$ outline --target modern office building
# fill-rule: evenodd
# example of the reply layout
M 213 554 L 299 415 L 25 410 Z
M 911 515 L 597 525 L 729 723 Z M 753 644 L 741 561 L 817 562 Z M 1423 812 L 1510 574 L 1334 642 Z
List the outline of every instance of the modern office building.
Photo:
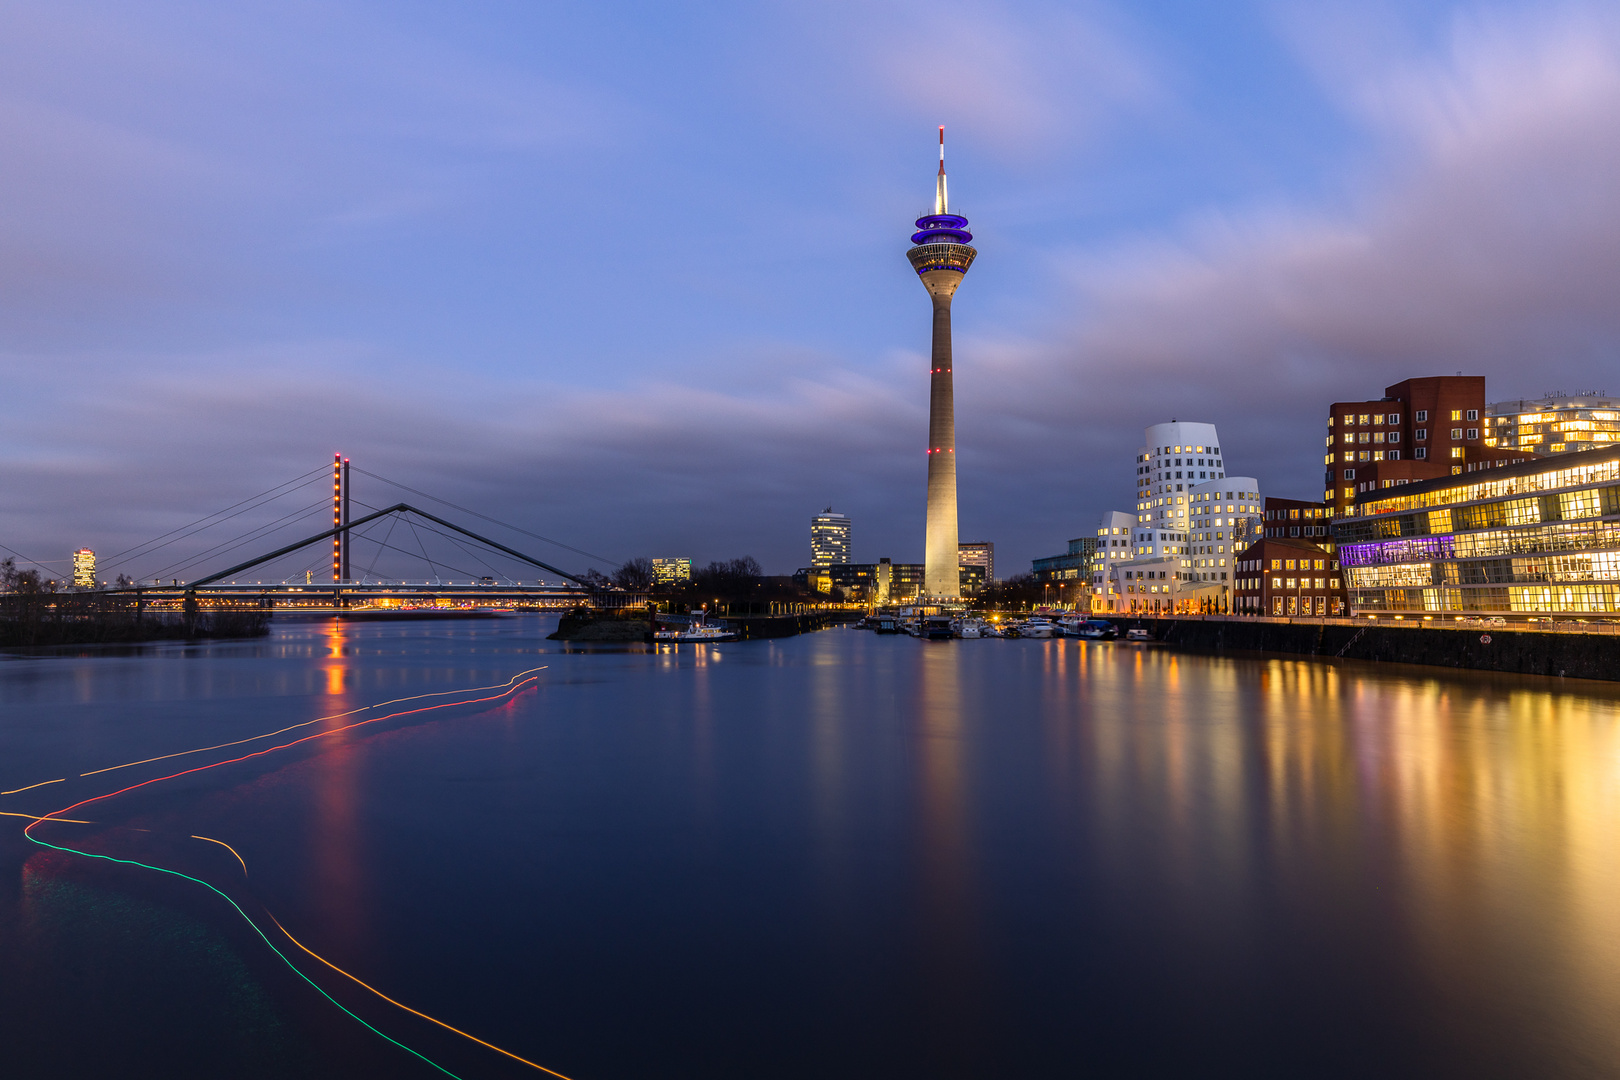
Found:
M 74 552 L 72 558 L 72 585 L 77 588 L 83 588 L 92 589 L 96 587 L 96 557 L 93 550 L 85 548 Z
M 813 516 L 811 524 L 811 542 L 812 566 L 821 567 L 849 563 L 851 552 L 851 522 L 847 516 L 834 512 L 830 506 L 823 513 Z
M 847 601 L 879 604 L 912 602 L 917 599 L 924 588 L 924 564 L 897 564 L 886 558 L 874 564 L 858 564 L 844 563 L 825 566 L 800 568 L 793 576 L 793 581 L 803 587 L 830 594 L 837 588 Z M 968 574 L 973 581 L 983 583 L 974 567 Z
M 655 558 L 651 560 L 652 564 L 654 584 L 676 584 L 691 580 L 691 558 L 678 558 Z
M 990 542 L 963 542 L 958 544 L 959 558 L 959 567 L 975 566 L 982 569 L 983 582 L 994 582 L 994 544 Z
M 1353 614 L 1401 613 L 1403 617 L 1457 617 L 1452 613 L 1613 618 L 1620 609 L 1620 450 L 1619 446 L 1536 458 L 1484 472 L 1452 476 L 1371 493 L 1332 525 Z
M 940 127 L 940 155 L 933 212 L 917 219 L 907 257 L 931 297 L 933 312 L 932 329 L 926 530 L 925 537 L 926 595 L 947 598 L 959 595 L 957 477 L 956 473 L 951 308 L 954 293 L 977 255 L 965 216 L 950 214 L 944 158 L 944 127 Z
M 1347 599 L 1338 562 L 1332 554 L 1309 540 L 1268 535 L 1238 553 L 1235 562 L 1236 587 L 1232 608 L 1233 613 L 1272 616 L 1340 616 L 1346 613 Z
M 1488 405 L 1484 412 L 1484 446 L 1498 450 L 1516 450 L 1539 456 L 1585 451 L 1620 444 L 1620 399 L 1609 398 L 1596 390 L 1573 395 L 1553 394 L 1541 398 L 1506 401 Z
M 1102 542 L 1100 537 L 1081 537 L 1068 541 L 1068 550 L 1064 554 L 1036 559 L 1032 561 L 1032 574 L 1037 582 L 1043 584 L 1090 583 L 1094 555 L 1099 551 Z

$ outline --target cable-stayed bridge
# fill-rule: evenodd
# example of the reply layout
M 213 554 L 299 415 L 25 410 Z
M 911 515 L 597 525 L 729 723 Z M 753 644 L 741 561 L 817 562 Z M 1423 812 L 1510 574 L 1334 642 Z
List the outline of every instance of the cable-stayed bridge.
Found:
M 599 571 L 569 571 L 450 519 L 449 514 L 478 518 L 507 532 L 569 553 L 556 561 L 614 563 L 603 558 L 354 467 L 339 454 L 328 471 L 324 466 L 110 557 L 97 569 L 103 574 L 119 572 L 117 583 L 98 592 L 133 597 L 139 604 L 195 610 L 252 607 L 286 610 L 349 610 L 354 608 L 512 606 L 558 609 L 587 605 L 623 606 L 645 602 L 645 595 L 609 589 Z M 385 506 L 370 505 L 353 496 L 351 475 L 360 474 L 445 508 L 436 513 L 402 500 Z M 311 487 L 318 488 L 319 500 L 263 521 L 286 501 L 307 496 Z M 223 529 L 246 518 L 253 525 L 220 539 Z

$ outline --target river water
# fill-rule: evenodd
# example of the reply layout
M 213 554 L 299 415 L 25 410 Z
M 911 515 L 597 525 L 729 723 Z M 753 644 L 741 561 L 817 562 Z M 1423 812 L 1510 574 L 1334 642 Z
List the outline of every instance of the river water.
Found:
M 31 844 L 18 817 L 0 818 L 0 1048 L 7 1077 L 81 1077 L 495 1077 L 544 1075 L 395 1008 L 291 945 L 271 917 L 307 947 L 394 999 L 577 1080 L 665 1077 L 1620 1076 L 1620 689 L 1601 684 L 1058 640 L 925 642 L 837 629 L 791 639 L 648 651 L 569 651 L 545 638 L 550 620 L 524 619 L 371 625 L 278 622 L 268 640 L 0 660 L 0 788 L 57 782 L 0 798 L 0 811 L 45 814 L 105 792 L 382 715 L 449 702 L 91 803 L 32 832 L 47 843 L 178 871 L 214 885 Z M 81 778 L 89 771 L 314 721 L 275 738 Z M 515 694 L 479 704 L 419 695 L 494 686 L 539 667 Z M 320 718 L 405 696 L 417 700 L 336 719 Z M 430 1059 L 436 1068 L 366 1029 L 360 1019 Z

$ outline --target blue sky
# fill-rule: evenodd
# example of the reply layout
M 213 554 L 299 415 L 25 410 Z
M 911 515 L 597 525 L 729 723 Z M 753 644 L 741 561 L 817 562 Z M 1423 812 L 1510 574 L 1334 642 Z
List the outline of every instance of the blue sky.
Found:
M 80 544 L 115 552 L 345 453 L 367 468 L 603 555 L 755 556 L 777 573 L 808 561 L 808 516 L 829 503 L 854 516 L 856 558 L 921 559 L 928 303 L 903 258 L 912 219 L 930 199 L 934 125 L 947 124 L 953 201 L 970 216 L 981 254 L 956 303 L 962 534 L 996 541 L 1003 575 L 1089 531 L 1100 511 L 1129 506 L 1131 458 L 1144 425 L 1174 417 L 1220 424 L 1229 463 L 1274 495 L 1315 493 L 1325 406 L 1413 375 L 1486 374 L 1493 399 L 1606 384 L 1620 336 L 1615 168 L 1620 157 L 1620 29 L 1610 7 L 1574 4 L 1268 3 L 295 4 L 53 3 L 0 5 L 0 367 L 0 543 L 50 562 Z

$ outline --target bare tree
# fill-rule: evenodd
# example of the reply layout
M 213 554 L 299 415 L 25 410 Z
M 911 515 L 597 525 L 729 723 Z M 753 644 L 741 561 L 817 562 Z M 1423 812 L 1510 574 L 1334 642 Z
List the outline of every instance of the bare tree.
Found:
M 637 557 L 628 561 L 616 569 L 612 575 L 612 582 L 620 588 L 632 591 L 645 590 L 653 584 L 654 577 L 651 560 L 644 557 Z

